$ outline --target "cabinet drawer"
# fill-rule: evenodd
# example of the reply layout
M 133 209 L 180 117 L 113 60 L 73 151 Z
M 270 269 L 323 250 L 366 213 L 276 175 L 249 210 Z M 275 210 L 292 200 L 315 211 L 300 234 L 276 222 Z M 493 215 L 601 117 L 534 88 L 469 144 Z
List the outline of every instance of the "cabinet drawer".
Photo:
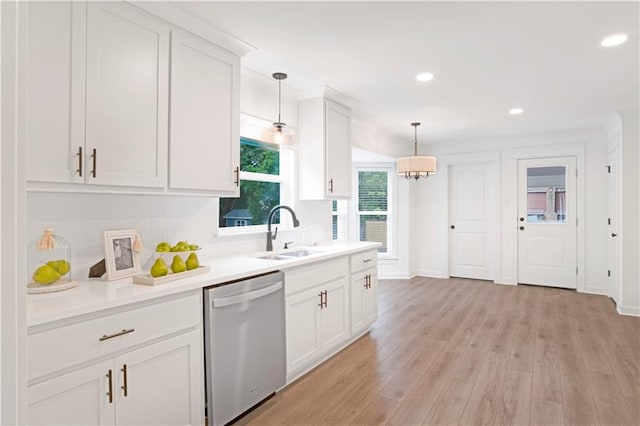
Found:
M 350 261 L 350 267 L 351 273 L 357 272 L 364 269 L 368 268 L 377 267 L 377 254 L 376 250 L 369 250 L 361 253 L 353 254 Z
M 307 289 L 348 276 L 348 261 L 346 256 L 338 259 L 319 263 L 311 266 L 307 266 L 285 271 L 285 294 L 288 295 Z
M 87 361 L 120 351 L 150 340 L 198 325 L 201 320 L 202 310 L 201 297 L 198 293 L 189 296 L 141 306 L 127 310 L 119 310 L 109 315 L 85 319 L 80 322 L 73 323 L 39 332 L 29 333 L 27 340 L 28 348 L 28 376 L 29 380 Z

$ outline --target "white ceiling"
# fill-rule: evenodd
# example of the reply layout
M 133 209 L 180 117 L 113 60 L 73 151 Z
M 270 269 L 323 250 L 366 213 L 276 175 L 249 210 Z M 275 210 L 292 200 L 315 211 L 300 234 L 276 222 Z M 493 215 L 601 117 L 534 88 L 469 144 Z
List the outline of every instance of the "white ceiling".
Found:
M 597 126 L 613 111 L 639 108 L 639 2 L 244 2 L 174 2 L 179 7 L 254 46 L 256 50 L 243 57 L 243 66 L 266 76 L 276 71 L 289 73 L 288 86 L 302 90 L 328 86 L 358 101 L 361 113 L 400 139 L 413 139 L 412 121 L 420 121 L 419 140 L 434 142 L 481 136 L 523 134 Z M 630 39 L 621 46 L 605 49 L 598 44 L 606 36 L 620 32 L 627 33 Z M 415 74 L 423 71 L 433 72 L 435 79 L 425 83 L 415 82 Z M 526 112 L 519 116 L 509 116 L 508 109 L 521 106 Z

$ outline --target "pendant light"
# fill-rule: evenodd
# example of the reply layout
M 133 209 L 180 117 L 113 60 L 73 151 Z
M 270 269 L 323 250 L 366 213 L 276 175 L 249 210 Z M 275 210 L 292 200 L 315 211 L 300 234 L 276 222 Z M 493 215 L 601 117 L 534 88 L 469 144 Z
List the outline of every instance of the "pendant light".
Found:
M 281 117 L 281 81 L 287 78 L 287 74 L 279 72 L 277 72 L 271 75 L 273 78 L 278 81 L 278 118 L 277 122 L 274 122 L 273 125 L 276 130 L 275 138 L 277 143 L 283 143 L 283 130 L 286 126 L 286 123 L 282 122 Z
M 403 176 L 407 179 L 413 178 L 417 180 L 422 177 L 426 178 L 430 175 L 436 173 L 437 169 L 437 161 L 436 157 L 430 156 L 418 156 L 417 149 L 417 127 L 421 124 L 418 122 L 410 123 L 414 128 L 415 135 L 414 140 L 414 155 L 397 159 L 396 166 L 398 176 Z

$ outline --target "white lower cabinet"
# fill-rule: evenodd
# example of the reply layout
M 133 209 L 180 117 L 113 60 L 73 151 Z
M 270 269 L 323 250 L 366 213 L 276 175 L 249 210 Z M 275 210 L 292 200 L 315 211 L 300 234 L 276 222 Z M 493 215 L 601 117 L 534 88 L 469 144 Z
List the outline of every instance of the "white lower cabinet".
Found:
M 351 275 L 351 334 L 356 334 L 367 329 L 377 318 L 377 274 L 376 269 L 371 268 Z
M 285 272 L 285 280 L 288 294 L 286 298 L 287 374 L 295 373 L 311 363 L 335 347 L 346 341 L 349 336 L 349 328 L 348 315 L 349 309 L 348 286 L 348 269 L 347 258 L 314 266 L 304 267 L 290 273 Z
M 30 377 L 27 414 L 29 424 L 102 425 L 138 425 L 142 424 L 165 425 L 204 424 L 204 379 L 201 329 L 197 313 L 201 308 L 201 297 L 191 296 L 135 308 L 130 311 L 119 312 L 94 319 L 97 331 L 122 320 L 131 326 L 111 336 L 99 335 L 88 344 L 95 349 L 95 361 L 88 359 L 77 365 L 71 359 L 63 369 L 50 371 L 47 365 L 34 365 L 28 370 L 47 372 L 43 377 Z M 83 340 L 83 334 L 72 324 L 30 335 L 31 343 L 28 348 L 40 352 L 29 358 L 32 363 L 47 364 L 48 354 L 42 350 L 42 343 L 50 337 L 59 336 L 59 346 L 73 346 L 74 342 L 64 342 L 69 339 Z M 186 324 L 189 328 L 169 334 L 165 337 L 153 338 L 154 330 L 148 323 L 158 321 L 154 314 L 172 318 L 182 326 Z M 61 352 L 53 347 L 49 354 L 54 357 Z M 144 339 L 153 339 L 145 344 Z M 84 320 L 83 325 L 92 320 Z

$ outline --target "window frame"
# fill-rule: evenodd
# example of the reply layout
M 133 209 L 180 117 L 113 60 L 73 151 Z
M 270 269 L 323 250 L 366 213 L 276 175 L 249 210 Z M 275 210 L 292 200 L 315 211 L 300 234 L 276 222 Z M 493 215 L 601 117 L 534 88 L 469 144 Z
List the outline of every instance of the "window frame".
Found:
M 387 252 L 377 252 L 379 259 L 390 259 L 395 258 L 397 247 L 396 241 L 397 229 L 395 209 L 396 207 L 396 183 L 397 181 L 394 163 L 354 163 L 352 169 L 353 173 L 352 180 L 355 193 L 349 203 L 349 233 L 351 241 L 360 241 L 360 215 L 380 215 L 379 211 L 369 212 L 359 212 L 359 171 L 387 172 L 387 209 L 386 213 L 387 219 Z

